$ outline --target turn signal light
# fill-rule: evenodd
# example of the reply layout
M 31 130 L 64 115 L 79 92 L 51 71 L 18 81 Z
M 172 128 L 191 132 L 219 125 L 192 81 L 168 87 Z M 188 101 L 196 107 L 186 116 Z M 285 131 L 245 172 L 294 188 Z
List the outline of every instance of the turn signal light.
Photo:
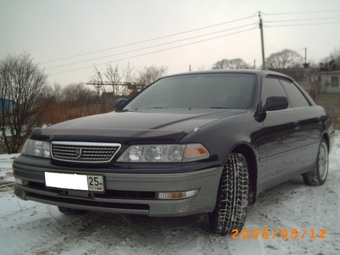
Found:
M 181 192 L 159 192 L 158 195 L 158 199 L 183 199 L 192 197 L 196 196 L 199 192 L 199 189 L 195 189 L 197 190 L 193 190 Z

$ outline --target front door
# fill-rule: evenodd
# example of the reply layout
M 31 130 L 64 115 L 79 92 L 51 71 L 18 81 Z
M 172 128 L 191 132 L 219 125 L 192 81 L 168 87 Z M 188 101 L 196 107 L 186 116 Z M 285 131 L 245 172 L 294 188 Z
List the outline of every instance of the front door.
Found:
M 299 121 L 298 116 L 295 110 L 289 106 L 287 109 L 271 111 L 267 111 L 267 115 L 263 123 L 264 125 L 264 139 L 266 146 L 266 173 L 265 188 L 268 188 L 290 178 L 292 173 L 293 172 L 300 168 L 301 164 L 300 160 L 301 152 L 301 140 L 299 130 Z M 287 96 L 278 78 L 274 76 L 263 78 L 262 87 L 262 95 L 261 99 L 263 104 L 265 104 L 267 98 L 271 96 L 282 96 L 287 97 Z

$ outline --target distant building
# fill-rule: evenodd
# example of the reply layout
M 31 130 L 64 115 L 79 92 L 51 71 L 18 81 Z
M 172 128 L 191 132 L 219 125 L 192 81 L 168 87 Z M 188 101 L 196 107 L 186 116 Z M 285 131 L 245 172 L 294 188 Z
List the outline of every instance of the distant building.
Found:
M 320 73 L 320 86 L 315 100 L 318 104 L 323 106 L 329 112 L 333 119 L 334 124 L 336 129 L 340 129 L 340 70 L 322 70 Z
M 324 71 L 320 72 L 321 85 L 320 86 L 320 93 L 340 93 L 340 70 L 337 70 L 333 71 Z

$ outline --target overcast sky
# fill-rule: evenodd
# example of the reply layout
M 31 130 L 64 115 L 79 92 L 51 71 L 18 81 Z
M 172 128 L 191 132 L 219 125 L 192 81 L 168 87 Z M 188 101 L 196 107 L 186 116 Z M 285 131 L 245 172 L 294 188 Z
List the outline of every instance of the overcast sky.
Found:
M 124 68 L 129 64 L 137 71 L 151 65 L 168 67 L 168 74 L 188 71 L 190 64 L 193 71 L 200 69 L 210 69 L 215 62 L 222 59 L 242 58 L 246 62 L 259 68 L 262 63 L 258 12 L 263 13 L 265 52 L 267 58 L 270 54 L 287 48 L 293 50 L 304 56 L 307 47 L 307 62 L 313 61 L 317 62 L 329 55 L 333 51 L 340 48 L 340 0 L 334 0 L 217 0 L 0 0 L 0 59 L 4 59 L 7 54 L 18 55 L 27 51 L 34 60 L 49 76 L 48 83 L 66 85 L 71 83 L 88 82 L 94 73 L 93 64 L 97 66 L 100 71 L 104 72 L 108 63 Z

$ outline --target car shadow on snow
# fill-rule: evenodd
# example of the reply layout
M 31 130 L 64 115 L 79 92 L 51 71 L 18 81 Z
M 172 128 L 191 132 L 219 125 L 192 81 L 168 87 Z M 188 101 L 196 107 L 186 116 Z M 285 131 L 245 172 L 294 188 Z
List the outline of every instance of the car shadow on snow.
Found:
M 150 217 L 142 215 L 122 215 L 110 213 L 96 212 L 88 212 L 87 214 L 80 216 L 76 216 L 80 225 L 78 231 L 85 232 L 89 232 L 93 233 L 94 230 L 104 227 L 112 230 L 112 233 L 123 233 L 128 232 L 132 234 L 144 236 L 149 235 L 162 238 L 167 235 L 185 235 L 194 233 L 198 235 L 211 235 L 208 216 L 207 214 L 201 215 L 196 215 L 177 217 Z M 302 177 L 298 176 L 288 181 L 263 192 L 257 199 L 257 201 L 254 206 L 249 206 L 248 211 L 248 215 L 251 215 L 255 205 L 256 208 L 264 206 L 275 207 L 276 205 L 291 199 L 297 193 L 309 188 L 303 184 Z M 74 216 L 66 216 L 69 217 L 76 217 Z
M 113 247 L 120 255 L 120 249 L 127 254 L 135 253 L 140 254 L 172 254 L 180 250 L 185 254 L 189 251 L 201 252 L 210 254 L 212 247 L 219 253 L 225 253 L 231 239 L 231 235 L 221 236 L 210 232 L 208 214 L 179 217 L 151 217 L 140 215 L 130 215 L 99 212 L 89 212 L 83 215 L 73 216 L 68 216 L 60 214 L 57 209 L 52 207 L 51 214 L 56 221 L 54 233 L 63 238 L 62 246 L 67 247 L 76 244 L 82 245 L 84 241 L 89 242 L 98 242 L 100 247 Z M 260 194 L 255 205 L 248 207 L 248 213 L 245 228 L 251 229 L 258 228 L 256 229 L 269 228 L 271 232 L 277 228 L 291 227 L 289 222 L 298 224 L 299 213 L 301 217 L 305 214 L 304 210 L 310 210 L 302 206 L 299 208 L 301 193 L 305 194 L 302 199 L 310 200 L 314 194 L 309 190 L 315 188 L 304 185 L 301 175 L 270 189 Z M 298 210 L 292 214 L 293 210 Z M 98 245 L 93 243 L 90 245 Z

